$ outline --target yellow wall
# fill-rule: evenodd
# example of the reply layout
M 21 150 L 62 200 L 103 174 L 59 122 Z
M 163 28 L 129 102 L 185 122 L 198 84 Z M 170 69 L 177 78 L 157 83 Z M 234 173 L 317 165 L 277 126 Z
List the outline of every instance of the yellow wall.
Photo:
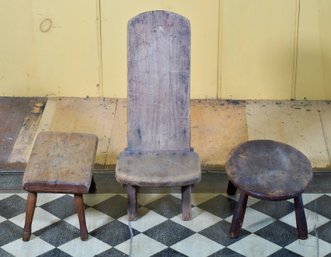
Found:
M 127 62 L 126 58 L 127 23 L 130 18 L 142 12 L 155 9 L 161 9 L 176 12 L 190 19 L 192 32 L 191 71 L 191 98 L 271 99 L 307 98 L 312 99 L 331 99 L 331 34 L 329 30 L 331 22 L 331 1 L 327 0 L 164 0 L 36 0 L 0 0 L 0 96 L 85 96 L 126 97 L 127 83 Z

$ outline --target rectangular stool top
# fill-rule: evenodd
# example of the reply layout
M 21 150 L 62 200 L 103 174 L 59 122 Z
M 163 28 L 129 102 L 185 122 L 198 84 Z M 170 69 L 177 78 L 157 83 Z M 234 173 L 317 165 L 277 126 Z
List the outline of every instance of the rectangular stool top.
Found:
M 37 137 L 32 150 L 23 179 L 23 188 L 28 191 L 34 192 L 83 193 L 88 192 L 92 178 L 92 170 L 94 163 L 98 139 L 94 134 L 76 133 L 52 132 L 41 132 Z

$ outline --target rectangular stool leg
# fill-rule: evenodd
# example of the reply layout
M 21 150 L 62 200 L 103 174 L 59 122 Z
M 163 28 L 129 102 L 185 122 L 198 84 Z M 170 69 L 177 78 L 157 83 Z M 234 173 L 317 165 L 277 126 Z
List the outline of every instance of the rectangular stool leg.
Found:
M 127 186 L 128 202 L 128 220 L 131 221 L 136 220 L 137 216 L 137 190 L 138 188 L 139 187 L 128 184 Z
M 241 192 L 240 195 L 240 197 L 238 201 L 234 212 L 230 229 L 230 237 L 232 238 L 236 238 L 239 236 L 241 227 L 243 222 L 246 209 L 247 202 L 248 196 L 246 193 Z
M 187 186 L 183 186 L 181 187 L 182 199 L 182 220 L 185 221 L 191 220 L 191 185 Z
M 84 241 L 88 239 L 88 234 L 85 217 L 85 211 L 84 206 L 83 195 L 81 194 L 74 194 L 74 200 L 78 217 L 79 221 L 80 229 L 80 237 L 82 241 Z
M 25 226 L 24 224 L 23 235 L 23 241 L 29 241 L 31 234 L 31 230 L 32 222 L 34 214 L 36 203 L 37 197 L 37 193 L 31 192 L 29 192 L 28 195 L 26 207 Z
M 294 203 L 296 219 L 297 228 L 298 234 L 298 238 L 301 239 L 307 239 L 308 237 L 308 232 L 306 219 L 303 205 L 301 193 L 300 195 L 294 198 Z

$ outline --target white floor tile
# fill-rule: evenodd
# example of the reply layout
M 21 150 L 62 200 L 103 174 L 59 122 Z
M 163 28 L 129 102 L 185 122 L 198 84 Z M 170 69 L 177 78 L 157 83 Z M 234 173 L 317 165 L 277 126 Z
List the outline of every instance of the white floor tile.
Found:
M 90 232 L 114 220 L 113 219 L 113 218 L 97 210 L 92 208 L 89 208 L 85 210 L 85 215 L 87 228 L 89 232 Z M 80 228 L 77 214 L 73 214 L 73 215 L 63 220 L 66 222 L 78 228 Z
M 161 198 L 165 196 L 166 194 L 153 193 L 151 194 L 138 194 L 138 200 L 137 198 L 138 203 L 142 205 L 146 205 Z
M 191 209 L 192 219 L 189 221 L 184 221 L 182 220 L 182 216 L 181 214 L 171 219 L 173 221 L 196 232 L 198 232 L 208 227 L 213 225 L 218 222 L 222 220 L 221 218 L 216 216 L 197 207 L 195 207 Z
M 139 234 L 133 238 L 132 245 L 131 257 L 143 257 L 150 256 L 167 248 L 166 246 L 147 236 L 143 234 Z M 128 240 L 116 246 L 115 248 L 123 252 L 128 255 L 129 255 L 130 251 L 130 240 Z
M 0 193 L 0 201 L 4 199 L 13 195 L 14 194 L 7 193 L 9 194 L 5 193 Z
M 261 200 L 254 197 L 250 197 L 252 196 L 248 197 L 247 204 L 248 207 L 260 201 L 261 201 Z M 229 195 L 225 193 L 221 194 L 224 195 L 226 197 L 227 197 L 234 200 L 238 201 L 240 196 L 240 193 L 237 192 L 235 195 Z
M 60 219 L 55 216 L 52 214 L 36 206 L 35 210 L 32 225 L 32 233 L 52 224 L 60 220 Z M 23 213 L 19 215 L 10 219 L 10 221 L 23 228 L 24 227 L 25 217 L 25 213 Z
M 84 201 L 84 203 L 88 205 L 89 206 L 94 206 L 109 198 L 117 194 L 106 193 L 104 194 L 85 194 L 83 195 Z
M 256 210 L 249 207 L 246 210 L 245 216 L 244 217 L 244 221 L 242 227 L 243 228 L 251 232 L 253 232 L 257 231 L 262 228 L 270 224 L 275 221 L 275 219 Z M 233 214 L 232 216 L 229 217 L 225 220 L 231 223 Z
M 179 242 L 172 246 L 173 249 L 186 255 L 192 257 L 203 257 L 211 255 L 211 254 L 220 250 L 224 248 L 223 246 L 199 234 L 195 234 Z
M 313 236 L 309 235 L 308 239 L 306 240 L 297 240 L 291 244 L 285 247 L 289 250 L 305 257 L 319 257 L 324 256 L 329 253 L 331 252 L 331 244 L 328 243 L 324 241 Z
M 73 240 L 58 247 L 61 250 L 65 252 L 74 257 L 91 257 L 107 250 L 111 248 L 109 245 L 93 237 L 89 236 L 89 239 L 86 241 L 81 241 L 79 237 Z
M 215 197 L 220 194 L 210 193 L 192 193 L 191 196 L 191 203 L 196 206 L 211 199 Z
M 55 247 L 37 237 L 32 236 L 29 241 L 25 242 L 21 240 L 23 239 L 18 239 L 2 247 L 3 249 L 11 254 L 16 257 L 28 257 L 37 256 L 49 251 L 53 249 Z
M 313 231 L 316 229 L 329 221 L 328 219 L 314 212 L 307 209 L 305 209 L 305 214 L 307 223 L 308 231 L 309 232 Z M 288 224 L 294 227 L 296 227 L 296 223 L 295 212 L 291 212 L 291 213 L 287 215 L 280 219 L 280 221 L 281 221 Z
M 245 256 L 250 257 L 266 257 L 279 250 L 281 247 L 275 244 L 256 235 L 252 234 L 243 239 L 229 246 L 228 248 Z
M 143 232 L 153 227 L 158 225 L 168 219 L 163 216 L 162 216 L 157 213 L 146 208 L 143 207 L 138 209 L 139 220 L 138 218 L 136 221 L 131 221 L 131 226 L 135 229 L 141 232 Z M 127 215 L 125 215 L 118 219 L 121 223 L 128 224 L 128 219 Z

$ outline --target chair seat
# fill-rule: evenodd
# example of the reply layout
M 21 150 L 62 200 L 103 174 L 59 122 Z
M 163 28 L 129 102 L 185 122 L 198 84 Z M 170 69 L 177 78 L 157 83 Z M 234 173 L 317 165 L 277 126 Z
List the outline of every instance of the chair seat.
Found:
M 97 144 L 97 137 L 91 134 L 79 133 L 41 132 L 37 137 L 31 153 L 23 179 L 23 187 L 26 191 L 33 192 L 45 192 L 68 193 L 84 193 L 88 192 L 92 178 L 92 170 L 94 162 Z
M 233 150 L 226 165 L 226 171 L 230 180 L 236 187 L 250 195 L 261 199 L 272 200 L 282 200 L 292 198 L 302 193 L 306 188 L 312 177 L 312 170 L 311 165 L 306 156 L 296 149 L 288 145 L 270 140 L 253 140 L 242 144 Z
M 140 186 L 149 186 L 153 187 L 164 186 L 182 186 L 195 184 L 201 180 L 201 173 L 200 160 L 198 156 L 195 152 L 175 152 L 143 153 L 135 153 L 127 151 L 123 151 L 120 155 L 117 161 L 116 170 L 116 178 L 119 183 Z

